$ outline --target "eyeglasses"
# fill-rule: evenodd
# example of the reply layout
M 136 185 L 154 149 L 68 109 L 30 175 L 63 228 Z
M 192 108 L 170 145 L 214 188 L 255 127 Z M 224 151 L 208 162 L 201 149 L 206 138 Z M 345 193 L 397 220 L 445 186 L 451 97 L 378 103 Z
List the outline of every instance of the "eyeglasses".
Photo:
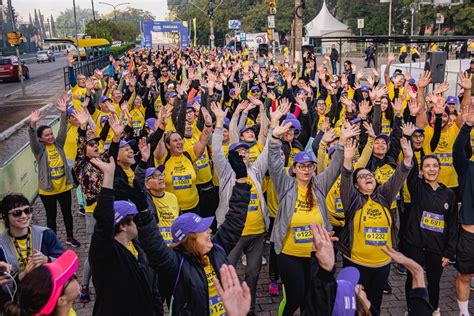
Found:
M 76 274 L 73 274 L 69 280 L 67 281 L 66 282 L 63 287 L 62 294 L 60 295 L 64 295 L 64 293 L 66 289 L 72 281 L 76 280 L 78 279 Z
M 87 143 L 87 146 L 93 147 L 99 144 L 95 141 L 91 141 Z
M 310 171 L 315 169 L 315 165 L 313 164 L 301 165 L 303 164 L 299 164 L 298 163 L 297 168 L 303 171 Z
M 7 214 L 11 214 L 14 217 L 16 218 L 21 217 L 24 212 L 25 215 L 29 215 L 33 212 L 32 208 L 28 206 L 28 207 L 21 209 L 14 209 L 8 212 L 10 213 Z
M 371 173 L 363 173 L 365 174 L 361 174 L 357 175 L 356 179 L 360 179 L 364 180 L 374 178 L 374 175 Z
M 162 179 L 166 176 L 162 173 L 158 174 L 152 174 L 151 177 L 150 175 L 148 179 L 152 178 L 153 179 Z

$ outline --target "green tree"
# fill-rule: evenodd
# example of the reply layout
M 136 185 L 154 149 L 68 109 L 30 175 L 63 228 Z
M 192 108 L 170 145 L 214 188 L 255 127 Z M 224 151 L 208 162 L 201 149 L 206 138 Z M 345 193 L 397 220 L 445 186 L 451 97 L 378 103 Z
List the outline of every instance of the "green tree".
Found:
M 104 19 L 98 19 L 95 24 L 93 20 L 86 24 L 86 34 L 94 38 L 105 38 L 111 42 L 112 42 L 119 32 L 117 27 L 113 21 Z
M 71 9 L 67 9 L 64 11 L 62 11 L 56 19 L 55 23 L 56 29 L 58 36 L 72 36 L 75 34 L 74 11 Z M 78 28 L 77 32 L 80 33 L 85 31 L 82 27 L 83 23 L 82 24 L 83 19 L 85 24 L 88 24 L 93 18 L 92 9 L 83 9 L 79 7 L 76 7 L 77 26 Z M 101 18 L 97 11 L 95 14 L 97 18 Z
M 136 38 L 139 33 L 139 29 L 137 23 L 133 24 L 128 22 L 117 22 L 116 26 L 118 33 L 114 35 L 114 40 L 119 40 L 123 42 L 134 42 Z

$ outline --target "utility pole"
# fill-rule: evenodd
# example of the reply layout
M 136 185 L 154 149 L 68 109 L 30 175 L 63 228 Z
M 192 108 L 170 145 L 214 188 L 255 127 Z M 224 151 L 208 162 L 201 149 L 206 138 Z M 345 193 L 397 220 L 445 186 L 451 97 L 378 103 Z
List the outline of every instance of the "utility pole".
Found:
M 210 40 L 210 46 L 211 50 L 214 49 L 215 45 L 214 27 L 213 18 L 214 10 L 213 3 L 214 5 L 213 0 L 209 0 L 209 5 L 208 14 L 209 18 L 210 34 L 209 38 Z
M 23 64 L 20 58 L 19 44 L 17 44 L 16 46 L 15 44 L 18 63 L 18 75 L 20 79 L 21 84 L 22 94 L 24 96 L 26 95 L 23 77 Z M 8 0 L 8 5 L 10 17 L 11 19 L 12 33 L 16 33 L 16 25 L 11 0 Z
M 78 36 L 77 27 L 78 29 L 77 21 L 76 8 L 75 4 L 75 0 L 73 0 L 73 7 L 74 19 L 74 23 L 75 27 L 74 31 L 76 43 L 77 46 L 78 43 Z
M 122 3 L 115 5 L 105 2 L 99 2 L 99 4 L 102 4 L 111 6 L 113 8 L 114 18 L 114 23 L 116 23 L 116 8 L 120 6 L 129 4 L 131 4 L 127 2 L 123 3 Z
M 97 37 L 97 29 L 96 18 L 94 4 L 94 0 L 91 0 L 92 9 L 93 17 L 94 24 L 94 28 L 96 35 L 95 37 Z
M 294 31 L 294 59 L 297 61 L 301 62 L 302 60 L 302 45 L 303 27 L 302 23 L 303 11 L 303 7 L 302 0 L 295 0 Z

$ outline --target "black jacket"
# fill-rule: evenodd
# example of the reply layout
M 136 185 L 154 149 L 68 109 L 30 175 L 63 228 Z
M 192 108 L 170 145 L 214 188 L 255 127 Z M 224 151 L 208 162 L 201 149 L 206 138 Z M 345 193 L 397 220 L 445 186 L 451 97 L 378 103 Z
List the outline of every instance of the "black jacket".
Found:
M 462 203 L 459 214 L 459 220 L 460 224 L 469 225 L 474 225 L 474 162 L 469 160 L 464 149 L 470 140 L 470 133 L 472 128 L 466 124 L 464 124 L 459 133 L 455 141 L 453 148 L 453 165 L 458 175 L 459 187 L 462 197 L 461 201 Z
M 412 200 L 410 210 L 406 224 L 406 241 L 410 244 L 425 251 L 425 250 L 447 258 L 454 258 L 456 246 L 457 218 L 457 205 L 454 191 L 442 184 L 435 190 L 424 180 L 419 177 L 417 162 L 416 158 L 413 158 L 414 166 L 411 170 L 407 180 L 408 189 Z M 430 220 L 433 214 L 441 216 L 444 221 L 444 230 L 438 227 L 434 227 L 433 223 L 437 221 L 436 219 Z
M 194 256 L 179 249 L 173 249 L 168 247 L 163 240 L 162 236 L 157 227 L 155 216 L 148 211 L 140 213 L 137 220 L 139 231 L 139 237 L 150 260 L 152 266 L 161 276 L 165 277 L 173 295 L 173 302 L 171 308 L 173 315 L 209 315 L 209 304 L 208 285 L 204 269 Z M 211 263 L 218 277 L 220 267 L 224 264 L 228 264 L 227 256 L 232 250 L 240 238 L 246 219 L 248 204 L 250 200 L 250 184 L 235 184 L 229 204 L 229 210 L 224 221 L 212 239 L 214 246 L 208 254 Z
M 139 315 L 163 315 L 163 308 L 157 285 L 157 277 L 154 271 L 150 268 L 145 254 L 137 241 L 133 243 L 139 254 L 137 260 L 128 249 L 114 239 L 114 193 L 112 189 L 103 188 L 98 197 L 97 206 L 94 212 L 96 222 L 91 242 L 89 256 L 94 286 L 96 290 L 96 299 L 92 315 L 122 315 L 126 316 Z
M 301 315 L 304 316 L 325 316 L 332 315 L 336 298 L 338 284 L 335 278 L 335 269 L 331 271 L 327 271 L 320 267 L 318 262 L 313 252 L 311 255 L 311 279 L 307 297 L 306 298 L 306 306 Z M 412 308 L 412 315 L 423 316 L 432 316 L 433 309 L 429 302 L 427 288 L 412 288 L 409 293 L 409 304 Z

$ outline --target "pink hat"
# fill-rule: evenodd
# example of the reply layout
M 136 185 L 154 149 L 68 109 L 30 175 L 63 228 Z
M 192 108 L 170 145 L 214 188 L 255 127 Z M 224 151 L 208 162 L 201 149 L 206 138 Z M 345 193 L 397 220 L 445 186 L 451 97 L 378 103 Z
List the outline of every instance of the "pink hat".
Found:
M 77 270 L 79 262 L 76 253 L 71 250 L 68 250 L 65 252 L 53 262 L 43 265 L 50 270 L 52 277 L 53 284 L 53 288 L 52 292 L 48 301 L 37 315 L 41 315 L 48 314 L 52 313 L 56 306 L 58 300 L 63 290 L 65 283 L 74 275 Z

